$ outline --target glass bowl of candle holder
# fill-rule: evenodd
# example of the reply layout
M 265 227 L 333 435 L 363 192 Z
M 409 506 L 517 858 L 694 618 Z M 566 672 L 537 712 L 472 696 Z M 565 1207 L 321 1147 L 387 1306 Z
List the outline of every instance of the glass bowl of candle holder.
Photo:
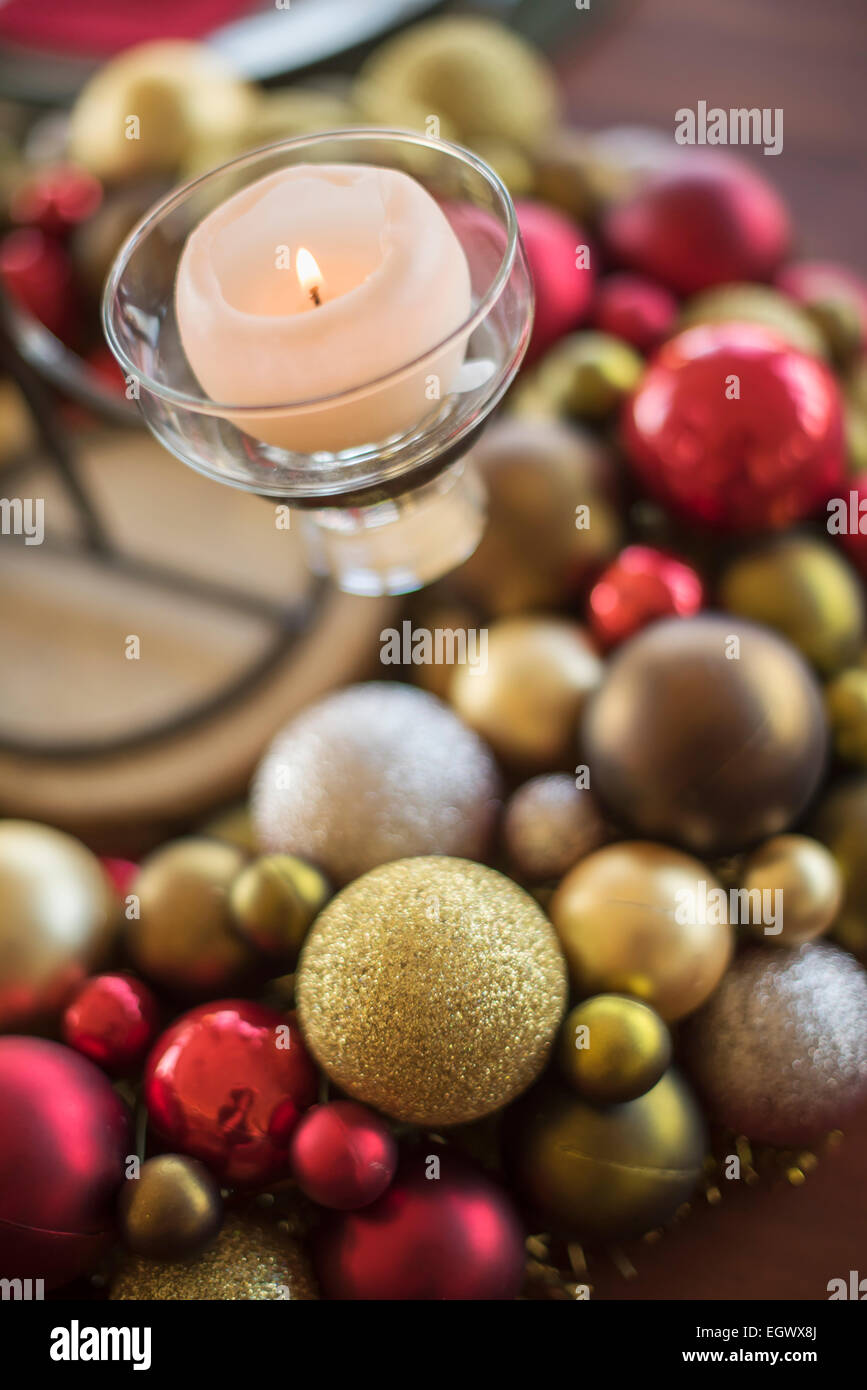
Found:
M 180 460 L 216 481 L 253 492 L 293 510 L 303 527 L 313 569 L 331 576 L 344 591 L 365 595 L 409 593 L 447 572 L 472 554 L 485 526 L 485 492 L 466 454 L 517 372 L 529 339 L 533 310 L 532 284 L 510 196 L 495 172 L 461 147 L 409 131 L 347 129 L 290 140 L 255 150 L 183 186 L 154 207 L 129 236 L 117 256 L 103 296 L 103 325 L 108 343 L 127 377 L 135 380 L 139 406 L 152 433 Z M 452 334 L 395 370 L 335 395 L 257 405 L 213 400 L 203 392 L 182 347 L 174 294 L 179 261 L 191 230 L 212 210 L 249 185 L 298 164 L 374 165 L 410 174 L 432 195 L 452 226 L 468 262 L 471 290 L 470 314 Z M 377 438 L 378 403 L 386 404 L 409 378 L 433 383 L 419 418 L 397 432 Z M 312 449 L 310 420 L 364 418 L 365 437 L 348 448 Z M 258 437 L 257 428 L 274 435 L 271 422 L 288 423 L 305 441 L 303 449 L 281 448 Z M 445 360 L 462 363 L 440 394 L 437 367 Z

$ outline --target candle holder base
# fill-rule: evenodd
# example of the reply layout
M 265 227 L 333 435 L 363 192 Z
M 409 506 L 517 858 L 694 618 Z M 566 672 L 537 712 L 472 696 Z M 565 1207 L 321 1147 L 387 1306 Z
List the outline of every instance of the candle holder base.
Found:
M 303 530 L 309 563 L 316 573 L 329 576 L 345 592 L 368 597 L 403 594 L 420 589 L 455 568 L 471 555 L 481 539 L 487 517 L 485 488 L 474 466 L 463 458 L 430 480 L 399 496 L 356 507 L 333 507 L 297 513 Z

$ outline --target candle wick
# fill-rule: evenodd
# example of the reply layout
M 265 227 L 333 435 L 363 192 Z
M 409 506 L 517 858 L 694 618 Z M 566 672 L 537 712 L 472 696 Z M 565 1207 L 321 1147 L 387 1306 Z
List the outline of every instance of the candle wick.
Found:
M 316 307 L 321 306 L 321 299 L 318 287 L 314 286 L 310 291 L 310 297 Z

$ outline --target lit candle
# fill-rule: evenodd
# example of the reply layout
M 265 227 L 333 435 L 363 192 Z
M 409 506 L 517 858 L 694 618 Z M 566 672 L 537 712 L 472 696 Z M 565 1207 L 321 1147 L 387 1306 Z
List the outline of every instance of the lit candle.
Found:
M 300 452 L 335 451 L 370 444 L 414 428 L 451 388 L 466 351 L 466 335 L 458 333 L 471 311 L 470 272 L 462 246 L 438 203 L 415 179 L 399 171 L 364 165 L 305 165 L 283 169 L 247 187 L 216 207 L 190 234 L 179 262 L 175 291 L 177 320 L 184 351 L 203 390 L 216 402 L 234 406 L 285 407 L 268 415 L 225 414 L 246 432 L 270 444 Z

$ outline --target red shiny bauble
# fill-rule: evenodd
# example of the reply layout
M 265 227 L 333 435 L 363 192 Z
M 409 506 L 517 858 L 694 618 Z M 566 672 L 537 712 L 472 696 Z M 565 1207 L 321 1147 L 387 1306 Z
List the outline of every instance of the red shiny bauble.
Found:
M 696 571 L 686 563 L 654 548 L 636 545 L 625 548 L 600 577 L 590 592 L 588 603 L 588 615 L 591 628 L 601 645 L 612 648 L 652 622 L 665 617 L 691 617 L 700 611 L 704 598 L 702 581 Z
M 397 1163 L 397 1146 L 389 1127 L 379 1115 L 356 1102 L 338 1100 L 326 1104 L 315 1106 L 302 1117 L 293 1134 L 290 1145 L 292 1173 L 302 1191 L 313 1201 L 325 1207 L 343 1210 L 354 1210 L 368 1205 L 382 1195 L 394 1176 Z
M 784 526 L 814 512 L 840 485 L 844 470 L 844 442 L 841 403 L 836 380 L 822 363 L 791 348 L 762 327 L 740 324 L 698 326 L 664 343 L 623 411 L 624 442 L 633 468 L 650 493 L 676 512 L 693 521 L 721 527 L 751 530 Z
M 100 861 L 118 896 L 122 901 L 130 893 L 132 884 L 139 871 L 139 865 L 133 861 L 119 858 L 107 857 L 102 857 Z
M 87 980 L 63 1013 L 63 1032 L 66 1043 L 114 1076 L 127 1075 L 136 1070 L 154 1039 L 159 1025 L 159 1011 L 156 999 L 148 987 L 131 975 L 123 973 L 105 973 Z
M 491 1180 L 456 1154 L 432 1144 L 411 1150 L 402 1158 L 394 1183 L 377 1202 L 357 1212 L 330 1215 L 314 1235 L 313 1256 L 322 1291 L 327 1298 L 341 1300 L 506 1300 L 515 1298 L 521 1288 L 524 1265 L 523 1231 L 507 1196 Z
M 97 178 L 82 168 L 72 165 L 64 165 L 36 171 L 13 191 L 9 204 L 9 214 L 12 221 L 19 224 L 37 227 L 50 234 L 63 235 L 95 213 L 102 201 L 102 186 Z
M 766 279 L 775 271 L 786 251 L 790 236 L 789 219 L 782 201 L 769 183 L 747 166 L 730 159 L 723 161 L 695 160 L 659 173 L 624 202 L 612 206 L 601 227 L 606 248 L 616 262 L 661 281 L 679 294 L 690 294 L 713 285 L 733 281 Z
M 46 328 L 64 341 L 68 341 L 75 335 L 77 324 L 77 300 L 71 263 L 63 246 L 37 228 L 19 228 L 6 234 L 0 242 L 0 281 L 14 302 L 42 323 Z
M 644 277 L 627 273 L 620 273 L 605 277 L 598 285 L 593 305 L 592 320 L 597 329 L 626 341 L 643 353 L 656 347 L 673 330 L 678 312 L 677 300 L 668 289 Z
M 529 201 L 516 203 L 516 212 L 535 291 L 535 310 L 533 330 L 527 357 L 528 362 L 538 358 L 559 338 L 579 324 L 588 311 L 593 291 L 594 276 L 588 257 L 585 234 L 568 216 L 546 205 Z
M 316 1100 L 317 1074 L 294 1018 L 248 1001 L 232 998 L 199 1006 L 182 1015 L 157 1041 L 147 1060 L 144 1078 L 144 1095 L 150 1119 L 161 1138 L 174 1150 L 200 1159 L 225 1183 L 245 1187 L 260 1186 L 289 1173 L 289 1140 L 302 1112 Z
M 8 1036 L 0 1038 L 0 1278 L 44 1278 L 47 1287 L 57 1286 L 94 1269 L 113 1234 L 114 1205 L 132 1143 L 130 1113 L 105 1076 L 91 1062 L 61 1044 L 37 1038 Z

